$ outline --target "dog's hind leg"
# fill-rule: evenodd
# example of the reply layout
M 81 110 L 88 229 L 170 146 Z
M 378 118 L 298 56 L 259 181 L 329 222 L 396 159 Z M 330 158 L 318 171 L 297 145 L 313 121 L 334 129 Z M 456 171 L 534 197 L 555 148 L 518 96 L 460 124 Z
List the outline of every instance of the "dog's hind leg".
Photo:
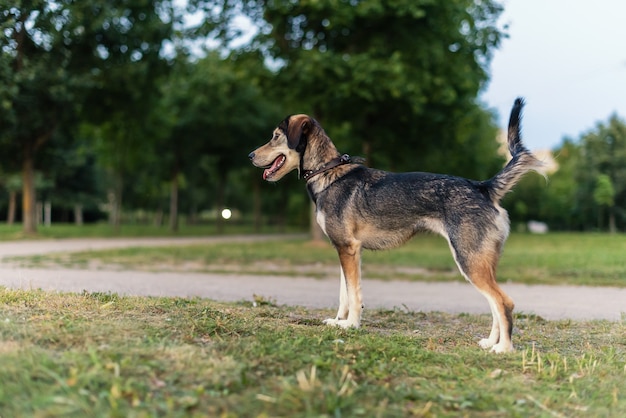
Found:
M 498 353 L 514 351 L 511 337 L 513 325 L 513 313 L 514 304 L 512 300 L 500 287 L 497 283 L 495 273 L 498 255 L 486 254 L 478 257 L 469 267 L 469 275 L 473 284 L 487 299 L 491 308 L 493 321 L 491 332 L 489 338 L 481 340 L 479 343 L 483 348 L 487 348 L 491 347 L 491 351 Z
M 338 312 L 336 318 L 327 319 L 323 322 L 328 325 L 339 326 L 345 328 L 353 327 L 357 329 L 360 325 L 362 306 L 361 277 L 361 244 L 356 241 L 349 245 L 337 246 L 341 267 L 340 303 Z
M 499 257 L 499 245 L 490 246 L 484 243 L 480 251 L 471 253 L 467 252 L 461 255 L 457 251 L 456 247 L 451 240 L 450 245 L 459 268 L 464 275 L 488 301 L 492 315 L 492 326 L 489 337 L 480 341 L 479 345 L 484 348 L 490 348 L 495 353 L 509 352 L 514 350 L 511 338 L 513 323 L 513 318 L 512 314 L 514 306 L 512 299 L 500 288 L 496 281 L 496 269 Z
M 480 340 L 479 343 L 480 346 L 485 349 L 491 348 L 498 343 L 500 336 L 499 320 L 498 319 L 497 307 L 491 298 L 485 295 L 489 303 L 492 315 L 492 328 L 489 337 Z
M 482 283 L 476 286 L 489 302 L 492 310 L 493 321 L 492 328 L 489 338 L 478 341 L 482 348 L 487 348 L 491 347 L 491 351 L 497 353 L 509 352 L 514 351 L 512 340 L 513 317 L 512 315 L 514 304 L 511 298 L 507 295 L 501 289 L 494 281 L 492 285 L 482 286 Z

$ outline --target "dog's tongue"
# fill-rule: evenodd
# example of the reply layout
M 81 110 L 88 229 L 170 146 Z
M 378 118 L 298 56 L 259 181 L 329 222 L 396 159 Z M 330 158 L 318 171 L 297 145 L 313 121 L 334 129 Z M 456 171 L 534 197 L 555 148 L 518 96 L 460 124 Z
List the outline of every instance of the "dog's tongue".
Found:
M 274 173 L 282 162 L 282 156 L 279 156 L 279 157 L 275 159 L 271 167 L 268 168 L 264 170 L 263 175 L 263 179 L 265 180 Z

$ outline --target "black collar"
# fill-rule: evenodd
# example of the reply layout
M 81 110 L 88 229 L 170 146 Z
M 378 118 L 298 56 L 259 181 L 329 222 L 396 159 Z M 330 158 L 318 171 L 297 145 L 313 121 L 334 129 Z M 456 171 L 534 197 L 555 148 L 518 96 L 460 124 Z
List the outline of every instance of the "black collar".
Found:
M 347 154 L 335 158 L 331 160 L 327 163 L 321 168 L 317 170 L 307 170 L 303 172 L 302 178 L 306 181 L 315 176 L 319 174 L 334 168 L 338 166 L 352 162 L 352 158 Z

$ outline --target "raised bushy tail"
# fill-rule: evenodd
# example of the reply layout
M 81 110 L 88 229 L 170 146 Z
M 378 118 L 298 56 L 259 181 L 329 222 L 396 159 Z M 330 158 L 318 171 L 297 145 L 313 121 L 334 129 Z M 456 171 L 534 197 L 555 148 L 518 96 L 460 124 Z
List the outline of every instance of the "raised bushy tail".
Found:
M 489 181 L 490 185 L 490 196 L 494 202 L 499 202 L 513 187 L 521 178 L 525 174 L 529 171 L 535 171 L 543 175 L 544 163 L 536 158 L 523 144 L 521 138 L 521 115 L 524 104 L 523 98 L 517 98 L 511 111 L 508 129 L 508 147 L 511 154 L 512 158 L 500 172 Z

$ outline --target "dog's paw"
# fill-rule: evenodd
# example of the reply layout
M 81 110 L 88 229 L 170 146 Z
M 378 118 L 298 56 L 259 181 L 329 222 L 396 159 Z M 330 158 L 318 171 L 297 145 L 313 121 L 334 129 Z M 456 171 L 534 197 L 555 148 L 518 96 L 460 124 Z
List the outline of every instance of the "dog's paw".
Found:
M 499 354 L 500 353 L 507 353 L 515 351 L 513 345 L 509 343 L 509 344 L 498 343 L 498 344 L 493 345 L 493 346 L 490 351 L 491 352 Z
M 344 329 L 351 328 L 358 328 L 360 324 L 347 320 L 332 318 L 330 318 L 323 321 L 323 323 L 327 325 L 332 326 L 340 327 Z
M 482 339 L 478 342 L 478 343 L 481 348 L 486 349 L 492 348 L 492 347 L 496 345 L 496 341 L 486 338 Z

